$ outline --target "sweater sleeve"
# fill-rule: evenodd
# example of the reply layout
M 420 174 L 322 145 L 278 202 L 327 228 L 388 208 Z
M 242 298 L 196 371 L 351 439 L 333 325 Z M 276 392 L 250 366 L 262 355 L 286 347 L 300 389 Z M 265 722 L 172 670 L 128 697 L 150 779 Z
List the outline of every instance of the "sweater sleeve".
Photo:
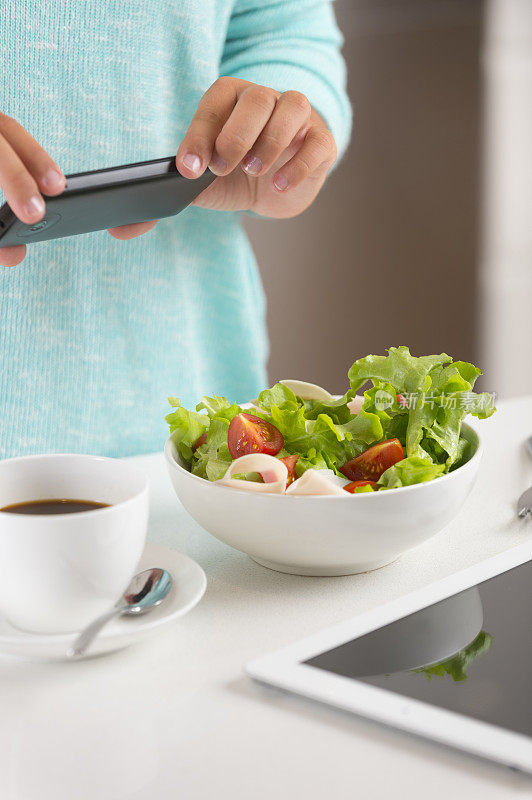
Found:
M 343 38 L 336 21 L 331 0 L 235 0 L 233 7 L 220 67 L 220 75 L 237 77 L 273 88 L 280 92 L 295 90 L 302 92 L 326 122 L 336 141 L 339 161 L 348 146 L 352 125 L 352 110 L 346 91 L 346 68 L 341 52 Z

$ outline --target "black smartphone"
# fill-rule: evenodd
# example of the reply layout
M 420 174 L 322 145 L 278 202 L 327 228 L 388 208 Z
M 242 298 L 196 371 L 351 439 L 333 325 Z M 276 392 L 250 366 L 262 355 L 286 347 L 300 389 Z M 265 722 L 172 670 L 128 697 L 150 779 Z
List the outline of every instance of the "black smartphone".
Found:
M 46 211 L 43 219 L 31 225 L 20 222 L 6 202 L 0 209 L 0 247 L 24 244 L 76 235 L 123 225 L 159 219 L 177 214 L 190 204 L 217 176 L 207 170 L 201 177 L 192 180 L 184 178 L 175 167 L 175 157 L 165 158 L 74 174 L 66 175 L 66 187 L 61 195 L 54 197 L 45 196 Z

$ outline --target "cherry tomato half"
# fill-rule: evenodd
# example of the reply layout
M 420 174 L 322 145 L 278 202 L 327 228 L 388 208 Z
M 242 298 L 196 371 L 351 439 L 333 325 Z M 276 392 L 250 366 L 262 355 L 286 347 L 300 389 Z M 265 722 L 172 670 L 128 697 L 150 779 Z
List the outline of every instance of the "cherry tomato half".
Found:
M 372 487 L 376 485 L 376 481 L 370 480 L 358 480 L 352 482 L 348 484 L 343 487 L 345 491 L 349 492 L 354 494 L 356 489 L 360 487 L 367 486 Z
M 246 413 L 240 413 L 233 418 L 229 426 L 228 435 L 228 445 L 231 456 L 234 460 L 240 456 L 258 453 L 264 453 L 270 455 L 276 455 L 282 448 L 284 444 L 284 438 L 278 429 L 270 423 L 256 416 Z
M 299 455 L 290 455 L 279 459 L 286 465 L 288 471 L 288 475 L 286 487 L 290 486 L 298 477 L 295 470 L 295 466 L 298 460 Z
M 340 469 L 343 474 L 351 481 L 370 480 L 377 481 L 384 472 L 391 466 L 404 458 L 403 449 L 399 440 L 394 438 L 372 446 L 361 454 L 345 463 Z
M 206 443 L 207 439 L 207 432 L 204 432 L 196 441 L 192 447 L 192 451 L 194 452 L 202 445 Z

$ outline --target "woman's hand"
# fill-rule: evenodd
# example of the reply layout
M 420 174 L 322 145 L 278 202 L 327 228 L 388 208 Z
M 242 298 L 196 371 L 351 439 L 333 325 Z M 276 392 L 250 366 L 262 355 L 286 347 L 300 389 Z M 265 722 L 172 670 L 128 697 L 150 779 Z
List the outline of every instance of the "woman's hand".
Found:
M 26 224 L 34 224 L 43 218 L 45 211 L 45 202 L 42 195 L 55 196 L 61 194 L 67 184 L 64 174 L 54 161 L 30 134 L 16 121 L 7 115 L 0 113 L 0 186 L 10 207 L 18 218 Z M 22 262 L 26 254 L 26 245 L 0 247 L 0 266 L 13 267 Z M 123 226 L 112 229 L 110 233 L 120 239 L 130 239 L 153 228 L 156 221 Z
M 0 112 L 0 186 L 12 210 L 21 221 L 27 224 L 34 224 L 44 217 L 45 207 L 42 193 L 52 196 L 59 195 L 65 187 L 66 181 L 62 171 L 45 151 L 21 125 L 11 118 Z M 18 245 L 0 248 L 0 265 L 8 267 L 17 265 L 25 258 L 26 245 Z
M 292 90 L 282 94 L 272 89 L 235 78 L 221 76 L 203 96 L 185 137 L 178 150 L 176 161 L 177 168 L 186 178 L 196 178 L 204 172 L 207 166 L 219 177 L 195 201 L 194 205 L 217 210 L 250 210 L 264 216 L 280 218 L 292 217 L 302 212 L 313 202 L 337 156 L 335 140 L 325 123 L 303 94 Z
M 335 141 L 325 123 L 303 94 L 295 91 L 279 92 L 238 78 L 220 77 L 204 94 L 176 156 L 176 165 L 181 174 L 190 179 L 198 178 L 208 166 L 219 177 L 195 200 L 194 205 L 216 210 L 250 210 L 264 216 L 280 218 L 292 217 L 304 211 L 315 199 L 337 155 Z M 23 223 L 34 224 L 44 217 L 45 204 L 41 193 L 52 196 L 60 195 L 66 184 L 62 171 L 45 151 L 22 126 L 13 119 L 0 113 L 0 187 L 14 213 Z M 114 228 L 109 231 L 116 239 L 130 239 L 150 230 L 157 222 L 153 221 Z M 15 266 L 23 260 L 26 252 L 25 245 L 0 248 L 0 266 Z
M 282 218 L 292 217 L 304 211 L 315 199 L 337 157 L 336 143 L 325 123 L 303 94 L 292 90 L 282 94 L 272 89 L 235 78 L 221 76 L 204 94 L 176 156 L 176 166 L 182 175 L 191 179 L 199 177 L 208 166 L 219 177 L 194 201 L 194 205 L 215 210 L 251 210 L 263 216 Z M 112 229 L 115 238 L 128 239 L 150 230 L 157 223 L 149 222 Z

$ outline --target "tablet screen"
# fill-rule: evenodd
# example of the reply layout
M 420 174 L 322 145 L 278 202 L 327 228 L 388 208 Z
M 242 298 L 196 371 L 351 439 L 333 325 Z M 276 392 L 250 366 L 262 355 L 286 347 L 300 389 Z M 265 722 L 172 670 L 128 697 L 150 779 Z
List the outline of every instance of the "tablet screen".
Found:
M 522 565 L 458 594 L 312 658 L 305 663 L 325 671 L 366 683 L 526 735 L 532 736 L 532 561 Z

